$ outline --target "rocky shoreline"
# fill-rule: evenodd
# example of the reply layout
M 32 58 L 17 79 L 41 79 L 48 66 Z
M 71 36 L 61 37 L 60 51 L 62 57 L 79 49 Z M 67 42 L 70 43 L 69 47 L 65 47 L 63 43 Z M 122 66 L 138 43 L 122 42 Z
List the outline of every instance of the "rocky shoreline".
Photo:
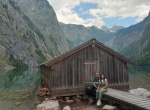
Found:
M 50 93 L 48 89 L 44 87 L 42 89 L 42 87 L 38 89 L 37 94 L 39 97 L 37 103 L 36 101 L 37 109 L 38 110 L 117 110 L 117 107 L 109 105 L 106 103 L 104 103 L 100 106 L 96 106 L 96 101 L 91 99 L 88 95 L 80 95 L 72 96 L 56 97 L 50 97 Z
M 87 95 L 80 95 L 72 96 L 56 97 L 50 97 L 50 93 L 48 89 L 44 87 L 43 88 L 39 88 L 37 94 L 39 97 L 37 103 L 36 101 L 37 109 L 38 110 L 128 110 L 128 109 L 122 106 L 117 104 L 118 103 L 113 103 L 113 105 L 112 106 L 108 100 L 102 100 L 102 104 L 101 106 L 97 106 L 96 104 L 96 100 L 91 100 L 91 98 Z M 136 88 L 138 89 L 129 90 L 130 93 L 136 95 L 140 96 L 143 95 L 148 98 L 150 97 L 149 91 L 143 88 Z

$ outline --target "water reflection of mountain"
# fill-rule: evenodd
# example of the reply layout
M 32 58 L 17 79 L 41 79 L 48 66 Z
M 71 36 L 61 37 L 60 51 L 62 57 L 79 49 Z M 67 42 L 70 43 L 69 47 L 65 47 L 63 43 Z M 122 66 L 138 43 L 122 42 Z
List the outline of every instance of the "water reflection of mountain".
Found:
M 13 71 L 0 70 L 0 106 L 0 110 L 34 110 L 36 108 L 35 104 L 37 99 L 37 95 L 36 94 L 37 88 L 40 84 L 40 74 L 38 68 L 30 68 L 27 70 L 17 69 L 11 70 Z M 19 106 L 17 105 L 18 106 L 15 105 L 19 103 Z
M 35 84 L 36 85 L 40 83 L 40 76 L 39 72 L 37 68 L 30 68 L 27 70 L 15 69 L 11 71 L 7 71 L 3 70 L 0 72 L 1 73 L 3 74 L 3 78 L 0 80 L 4 80 L 2 81 L 3 83 L 3 85 L 0 85 L 3 87 L 0 87 L 4 89 L 2 90 L 13 90 L 26 89 Z

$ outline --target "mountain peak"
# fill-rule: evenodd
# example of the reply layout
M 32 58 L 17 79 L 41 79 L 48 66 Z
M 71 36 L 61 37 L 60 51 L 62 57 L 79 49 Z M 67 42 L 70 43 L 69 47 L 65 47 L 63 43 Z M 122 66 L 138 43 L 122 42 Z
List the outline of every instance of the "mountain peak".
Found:
M 125 28 L 126 27 L 114 25 L 110 30 L 112 31 L 110 32 L 116 32 L 117 30 Z
M 102 30 L 106 32 L 109 32 L 109 30 L 106 26 L 102 26 L 101 29 Z
M 91 28 L 94 28 L 96 29 L 99 28 L 94 25 L 92 25 Z
M 123 29 L 125 27 L 121 26 L 114 25 L 112 28 L 107 28 L 106 26 L 102 26 L 101 29 L 102 30 L 106 32 L 115 32 L 120 29 Z

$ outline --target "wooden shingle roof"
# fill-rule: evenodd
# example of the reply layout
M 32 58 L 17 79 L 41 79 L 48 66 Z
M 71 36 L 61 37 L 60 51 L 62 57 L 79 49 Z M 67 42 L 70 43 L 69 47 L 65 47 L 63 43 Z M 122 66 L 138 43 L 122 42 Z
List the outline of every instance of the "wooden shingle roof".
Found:
M 95 39 L 92 39 L 74 48 L 69 51 L 58 56 L 54 58 L 39 65 L 40 66 L 44 65 L 49 66 L 53 65 L 53 64 L 58 62 L 59 61 L 60 61 L 65 58 L 69 57 L 70 55 L 74 54 L 79 51 L 89 46 L 90 45 L 94 44 L 98 46 L 109 53 L 110 53 L 119 58 L 128 63 L 133 64 L 133 62 L 117 52 L 110 48 L 106 46 L 102 43 L 98 41 L 94 38 Z

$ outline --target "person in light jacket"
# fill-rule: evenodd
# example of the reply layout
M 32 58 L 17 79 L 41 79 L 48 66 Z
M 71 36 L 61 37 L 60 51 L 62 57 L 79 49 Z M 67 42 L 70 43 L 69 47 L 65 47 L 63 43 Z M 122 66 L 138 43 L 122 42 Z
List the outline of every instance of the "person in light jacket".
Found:
M 104 74 L 102 74 L 104 73 L 100 74 L 100 78 L 98 86 L 96 92 L 97 106 L 100 106 L 101 104 L 102 94 L 106 92 L 107 92 L 108 84 L 108 83 L 107 79 L 106 79 Z

